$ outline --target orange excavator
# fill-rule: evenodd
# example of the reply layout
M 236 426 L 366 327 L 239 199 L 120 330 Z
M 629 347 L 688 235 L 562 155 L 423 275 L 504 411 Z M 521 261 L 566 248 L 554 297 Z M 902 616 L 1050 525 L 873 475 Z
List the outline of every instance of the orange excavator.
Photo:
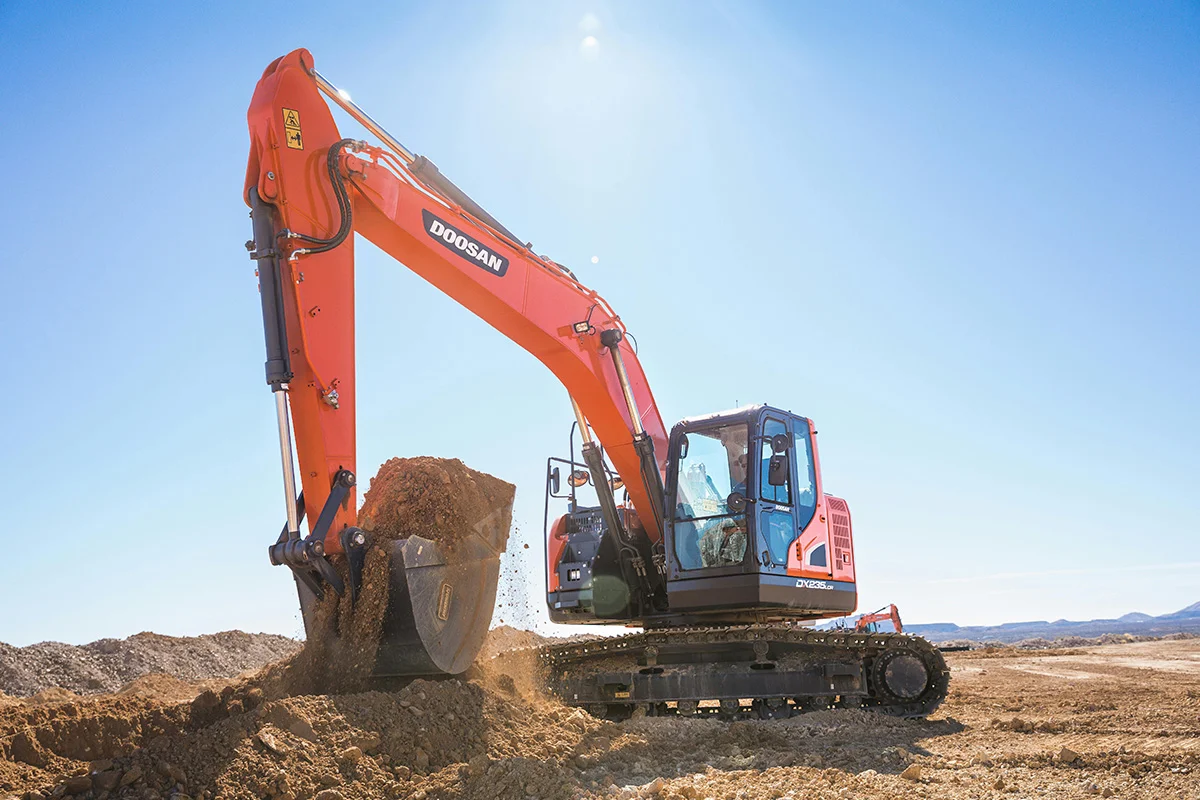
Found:
M 307 626 L 314 601 L 330 591 L 355 595 L 371 536 L 357 525 L 355 438 L 354 234 L 361 235 L 541 361 L 567 389 L 574 419 L 569 457 L 548 459 L 546 475 L 546 577 L 549 614 L 555 623 L 640 626 L 642 633 L 545 647 L 540 653 L 553 689 L 568 702 L 612 718 L 644 713 L 785 716 L 807 708 L 851 705 L 909 717 L 929 714 L 947 693 L 948 672 L 938 651 L 916 636 L 816 630 L 812 622 L 853 612 L 857 598 L 849 506 L 823 489 L 815 425 L 807 418 L 765 404 L 686 419 L 667 430 L 626 326 L 606 301 L 566 267 L 534 251 L 437 170 L 432 161 L 407 149 L 316 70 L 311 54 L 301 48 L 269 64 L 258 83 L 248 112 L 251 146 L 244 191 L 254 229 L 247 248 L 257 265 L 267 352 L 266 377 L 275 397 L 286 500 L 286 525 L 270 551 L 271 561 L 294 570 Z M 482 644 L 494 606 L 500 542 L 479 534 L 466 564 L 449 564 L 435 545 L 391 542 L 391 588 L 375 670 L 379 676 L 458 674 L 467 668 Z M 326 98 L 365 128 L 377 144 L 344 137 L 338 130 Z M 293 443 L 299 460 L 300 492 L 296 485 Z
M 898 609 L 894 603 L 888 606 L 877 610 L 877 611 L 862 615 L 855 622 L 855 631 L 860 633 L 867 632 L 878 632 L 880 623 L 891 621 L 895 633 L 903 633 L 903 628 Z

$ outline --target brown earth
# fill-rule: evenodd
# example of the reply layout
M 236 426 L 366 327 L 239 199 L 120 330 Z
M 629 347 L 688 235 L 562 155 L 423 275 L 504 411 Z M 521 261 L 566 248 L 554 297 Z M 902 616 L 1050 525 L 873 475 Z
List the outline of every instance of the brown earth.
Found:
M 376 537 L 394 540 L 418 536 L 437 542 L 445 552 L 453 554 L 462 539 L 475 532 L 502 548 L 510 530 L 515 486 L 495 477 L 469 468 L 460 460 L 429 457 L 391 458 L 382 465 L 367 490 L 359 516 L 361 526 Z
M 418 800 L 492 798 L 658 797 L 667 798 L 942 798 L 1196 798 L 1200 795 L 1200 639 L 1071 648 L 1046 652 L 949 653 L 953 676 L 949 699 L 931 720 L 909 722 L 852 710 L 821 711 L 787 720 L 723 722 L 706 719 L 641 718 L 622 723 L 603 722 L 545 698 L 530 679 L 532 664 L 487 662 L 465 680 L 417 681 L 399 691 L 266 699 L 247 684 L 201 693 L 191 704 L 152 699 L 133 693 L 44 704 L 14 703 L 0 709 L 0 795 L 40 790 L 110 798 L 315 798 L 319 800 L 390 797 Z M 504 630 L 493 645 L 523 644 L 534 640 Z

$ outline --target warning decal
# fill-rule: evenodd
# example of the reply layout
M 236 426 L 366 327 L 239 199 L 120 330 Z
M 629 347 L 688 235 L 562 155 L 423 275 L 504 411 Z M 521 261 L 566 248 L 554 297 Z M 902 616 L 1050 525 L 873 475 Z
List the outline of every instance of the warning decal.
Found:
M 283 108 L 283 115 L 285 140 L 288 148 L 302 150 L 303 148 L 303 141 L 300 124 L 300 119 L 298 111 L 291 109 Z

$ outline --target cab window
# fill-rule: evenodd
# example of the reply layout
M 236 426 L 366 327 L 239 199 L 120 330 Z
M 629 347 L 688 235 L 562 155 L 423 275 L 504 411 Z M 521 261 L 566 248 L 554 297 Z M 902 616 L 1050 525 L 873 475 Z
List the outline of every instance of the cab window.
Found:
M 815 513 L 816 505 L 816 481 L 811 439 L 807 422 L 799 419 L 797 426 L 803 428 L 795 432 L 795 478 L 797 490 L 796 504 L 798 529 L 803 530 L 809 523 Z
M 764 524 L 763 536 L 766 542 L 768 555 L 772 563 L 779 565 L 787 565 L 790 547 L 795 537 L 795 529 L 792 514 L 786 511 L 771 511 L 763 514 L 761 519 Z
M 731 492 L 746 493 L 747 429 L 745 425 L 734 425 L 707 430 L 693 431 L 686 434 L 686 452 L 678 459 L 676 479 L 676 499 L 675 520 L 697 519 L 729 514 L 726 502 Z
M 764 424 L 761 446 L 761 458 L 759 478 L 761 498 L 766 501 L 778 504 L 791 504 L 790 488 L 787 483 L 780 486 L 772 486 L 768 481 L 770 463 L 773 452 L 770 440 L 775 436 L 781 434 L 787 437 L 787 430 L 784 421 L 768 418 Z M 788 458 L 788 454 L 784 452 L 783 457 Z
M 731 513 L 726 502 L 731 493 L 747 494 L 748 427 L 740 424 L 686 433 L 686 448 L 678 458 L 675 479 L 676 493 L 674 515 L 675 553 L 681 568 L 689 570 L 742 564 L 746 557 L 748 529 L 745 512 Z

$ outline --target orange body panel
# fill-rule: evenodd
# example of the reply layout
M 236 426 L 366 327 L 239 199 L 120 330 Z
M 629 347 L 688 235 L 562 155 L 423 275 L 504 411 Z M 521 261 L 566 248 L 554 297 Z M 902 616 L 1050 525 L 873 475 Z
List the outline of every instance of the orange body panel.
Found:
M 610 355 L 600 344 L 599 331 L 625 327 L 605 301 L 555 264 L 503 238 L 424 185 L 378 148 L 367 148 L 370 160 L 344 155 L 340 163 L 353 207 L 354 229 L 540 360 L 556 375 L 582 409 L 617 473 L 621 476 L 652 541 L 661 538 L 661 531 L 649 529 L 655 519 L 632 442 L 633 428 Z M 286 298 L 288 338 L 294 376 L 289 394 L 306 506 L 312 519 L 323 505 L 338 469 L 355 471 L 354 269 L 352 236 L 334 250 L 289 260 L 291 286 Z M 245 188 L 257 187 L 261 197 L 276 207 L 278 227 L 313 236 L 330 237 L 341 219 L 326 167 L 328 149 L 342 138 L 309 72 L 313 61 L 307 50 L 297 50 L 273 63 L 258 82 L 248 115 L 252 144 Z M 647 379 L 626 339 L 619 345 L 644 429 L 653 440 L 660 471 L 665 467 L 667 434 Z M 482 267 L 431 236 L 423 212 L 434 214 L 508 262 L 502 275 Z M 356 506 L 352 495 L 331 527 L 325 543 L 328 553 L 341 552 L 335 535 L 356 520 Z M 572 325 L 590 321 L 591 331 L 579 335 Z M 337 408 L 323 400 L 333 388 L 338 394 Z
M 853 544 L 848 505 L 840 498 L 826 495 L 823 490 L 817 434 L 813 422 L 809 420 L 816 487 L 817 506 L 811 521 L 800 534 L 790 552 L 787 565 L 787 574 L 798 577 L 854 582 L 855 578 Z M 804 564 L 802 555 L 821 543 L 826 545 L 827 567 L 823 568 Z

